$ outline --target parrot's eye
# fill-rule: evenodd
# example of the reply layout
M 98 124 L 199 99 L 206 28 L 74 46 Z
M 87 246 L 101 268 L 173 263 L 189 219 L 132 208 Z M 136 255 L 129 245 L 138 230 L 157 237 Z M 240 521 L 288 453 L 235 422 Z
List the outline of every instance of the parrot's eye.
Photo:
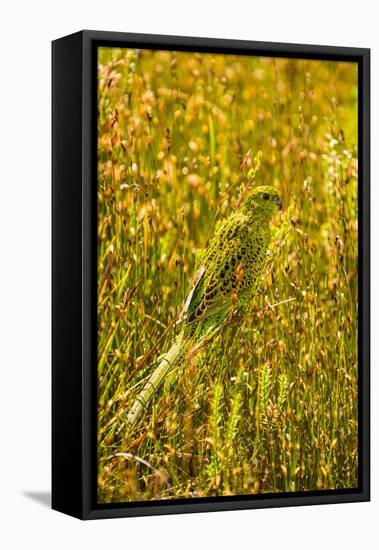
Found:
M 269 200 L 270 196 L 268 193 L 264 193 L 263 196 L 263 198 L 265 201 Z

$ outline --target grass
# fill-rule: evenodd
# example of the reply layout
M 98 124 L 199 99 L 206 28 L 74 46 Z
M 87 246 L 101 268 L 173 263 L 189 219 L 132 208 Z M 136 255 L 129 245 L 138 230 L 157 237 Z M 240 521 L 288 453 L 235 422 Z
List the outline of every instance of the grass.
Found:
M 357 487 L 358 464 L 357 277 L 358 232 L 357 213 L 357 66 L 353 63 L 244 57 L 221 55 L 103 48 L 99 49 L 98 228 L 98 501 L 114 502 Z M 189 355 L 161 387 L 138 427 L 129 434 L 124 420 L 135 397 L 156 364 L 159 356 L 170 348 L 177 330 L 175 323 L 194 276 L 196 255 L 213 233 L 216 222 L 232 213 L 247 182 L 247 175 L 259 153 L 262 161 L 254 177 L 255 184 L 272 184 L 280 190 L 286 211 L 272 223 L 273 239 L 269 269 L 247 314 L 240 322 L 231 324 L 196 354 Z

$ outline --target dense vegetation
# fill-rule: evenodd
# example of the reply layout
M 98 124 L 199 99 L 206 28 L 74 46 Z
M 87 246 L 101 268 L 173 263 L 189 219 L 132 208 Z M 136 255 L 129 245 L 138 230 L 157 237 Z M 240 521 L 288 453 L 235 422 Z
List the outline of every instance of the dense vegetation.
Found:
M 121 49 L 99 49 L 98 226 L 98 497 L 100 502 L 109 502 L 356 487 L 358 467 L 357 358 L 357 66 L 347 63 Z M 213 233 L 216 222 L 233 212 L 246 185 L 271 184 L 279 189 L 286 210 L 273 221 L 273 243 L 265 277 L 248 313 L 195 353 L 189 353 L 161 387 L 139 425 L 129 434 L 125 423 L 126 413 L 160 356 L 172 343 L 178 325 L 174 325 L 194 277 L 195 255 Z

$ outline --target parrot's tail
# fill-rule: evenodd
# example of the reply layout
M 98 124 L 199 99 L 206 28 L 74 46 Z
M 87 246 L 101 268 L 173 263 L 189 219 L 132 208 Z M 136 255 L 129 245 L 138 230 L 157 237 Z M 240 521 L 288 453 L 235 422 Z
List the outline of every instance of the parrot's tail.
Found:
M 169 350 L 164 354 L 156 368 L 141 391 L 136 398 L 127 416 L 127 424 L 129 431 L 134 428 L 149 404 L 154 395 L 165 378 L 177 363 L 184 353 L 186 339 L 182 330 Z

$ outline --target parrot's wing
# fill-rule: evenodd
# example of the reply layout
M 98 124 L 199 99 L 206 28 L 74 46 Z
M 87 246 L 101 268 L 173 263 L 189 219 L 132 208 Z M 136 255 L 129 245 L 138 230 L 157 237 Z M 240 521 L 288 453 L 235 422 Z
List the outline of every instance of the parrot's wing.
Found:
M 198 306 L 188 315 L 187 320 L 187 324 L 191 323 L 206 319 L 212 315 L 220 314 L 224 312 L 229 308 L 232 303 L 230 297 L 222 296 L 211 302 L 207 302 L 206 300 L 202 300 Z
M 205 319 L 212 315 L 216 315 L 223 312 L 228 309 L 231 304 L 230 296 L 222 293 L 219 287 L 218 273 L 208 273 L 209 269 L 202 266 L 204 270 L 201 276 L 189 297 L 187 310 L 188 312 L 186 322 L 190 323 Z M 224 250 L 219 252 L 221 256 L 226 256 L 228 251 Z M 222 261 L 224 262 L 224 257 Z
M 237 254 L 242 233 L 247 231 L 246 222 L 246 218 L 239 215 L 233 218 L 229 224 L 222 223 L 218 230 L 216 235 L 203 254 L 202 259 L 203 263 L 196 276 L 194 286 L 187 299 L 187 314 L 186 323 L 196 322 L 224 312 L 229 308 L 232 302 L 231 297 L 231 280 L 235 278 L 237 265 L 233 269 L 229 263 L 228 268 L 228 282 L 224 281 L 220 278 L 220 272 L 223 271 L 222 266 L 228 265 L 228 260 Z
M 188 295 L 185 303 L 180 313 L 179 318 L 180 319 L 182 319 L 189 309 L 195 293 L 198 288 L 200 283 L 203 278 L 205 271 L 205 267 L 201 266 L 197 272 L 194 280 L 193 285 Z

